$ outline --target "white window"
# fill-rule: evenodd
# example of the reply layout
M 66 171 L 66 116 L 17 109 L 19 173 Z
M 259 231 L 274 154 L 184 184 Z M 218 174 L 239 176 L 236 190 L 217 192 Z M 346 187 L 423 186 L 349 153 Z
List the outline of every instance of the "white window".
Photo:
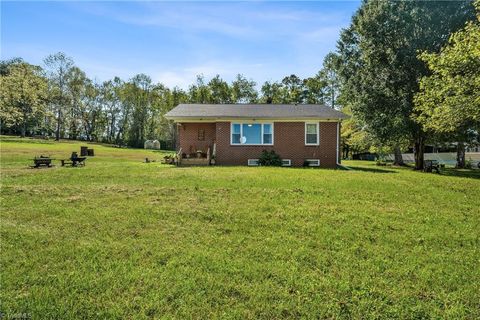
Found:
M 259 159 L 248 159 L 248 166 L 259 166 Z
M 305 123 L 305 145 L 319 145 L 319 123 L 317 122 L 315 123 Z
M 318 159 L 306 159 L 305 161 L 305 165 L 308 166 L 312 167 L 316 167 L 320 166 L 320 160 Z
M 273 145 L 273 123 L 231 123 L 231 145 Z
M 291 166 L 291 159 L 282 159 L 282 166 L 289 166 L 287 167 Z

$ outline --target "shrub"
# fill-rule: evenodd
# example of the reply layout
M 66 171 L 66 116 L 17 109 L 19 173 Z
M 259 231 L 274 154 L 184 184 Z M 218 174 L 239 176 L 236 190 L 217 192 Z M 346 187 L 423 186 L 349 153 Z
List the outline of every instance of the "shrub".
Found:
M 377 166 L 386 166 L 387 164 L 387 162 L 382 160 L 377 160 L 376 163 Z
M 261 155 L 259 158 L 259 165 L 264 166 L 280 166 L 282 165 L 282 161 L 279 155 L 275 153 L 274 149 L 270 151 L 264 150 L 263 150 Z
M 473 165 L 472 161 L 470 159 L 465 161 L 465 164 L 464 168 L 467 169 L 472 169 Z

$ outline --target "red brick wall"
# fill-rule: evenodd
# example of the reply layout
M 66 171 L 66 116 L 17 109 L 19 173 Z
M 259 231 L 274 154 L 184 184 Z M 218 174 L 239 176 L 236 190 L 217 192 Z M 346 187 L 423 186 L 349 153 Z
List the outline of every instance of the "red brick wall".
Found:
M 341 131 L 342 127 L 340 126 L 342 125 L 340 121 L 338 124 L 337 132 L 338 136 L 338 164 L 341 164 L 342 155 L 342 151 L 341 147 L 342 143 L 341 138 Z
M 330 168 L 336 167 L 337 133 L 337 122 L 320 122 L 320 142 L 318 146 L 305 146 L 305 122 L 274 122 L 274 146 L 252 146 L 230 145 L 230 129 L 231 127 L 229 122 L 219 122 L 217 123 L 186 123 L 179 127 L 179 135 L 180 147 L 188 152 L 190 145 L 196 145 L 198 149 L 200 145 L 213 145 L 213 140 L 216 139 L 217 147 L 217 164 L 224 165 L 247 165 L 247 159 L 257 159 L 263 150 L 274 150 L 283 159 L 292 159 L 292 166 L 302 166 L 305 159 L 320 159 L 320 166 Z M 205 129 L 205 140 L 204 144 L 197 140 L 198 130 L 201 128 Z
M 212 148 L 216 135 L 216 123 L 184 123 L 177 126 L 178 134 L 178 145 L 182 148 L 182 152 L 185 153 L 195 152 L 198 150 L 207 151 L 208 147 Z M 205 133 L 203 142 L 198 139 L 199 130 L 204 130 Z

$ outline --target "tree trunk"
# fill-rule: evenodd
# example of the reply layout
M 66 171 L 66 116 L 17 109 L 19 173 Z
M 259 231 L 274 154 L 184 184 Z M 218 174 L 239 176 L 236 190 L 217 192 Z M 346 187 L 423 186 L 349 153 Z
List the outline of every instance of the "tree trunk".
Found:
M 394 149 L 394 165 L 401 166 L 405 165 L 404 164 L 404 163 L 401 151 L 399 147 L 397 146 L 395 146 Z
M 91 141 L 96 141 L 96 112 L 94 112 L 92 116 L 92 120 L 90 126 L 90 135 Z
M 120 137 L 122 133 L 122 128 L 118 128 L 120 129 L 118 130 L 116 135 L 115 142 L 116 145 L 120 145 Z
M 85 133 L 87 141 L 90 141 L 90 137 L 89 128 L 88 122 L 85 120 L 84 119 L 83 126 Z
M 23 115 L 23 122 L 21 128 L 21 137 L 25 137 L 26 135 L 27 119 L 27 114 L 24 110 Z
M 423 170 L 424 164 L 424 146 L 425 148 L 424 141 L 424 137 L 420 135 L 415 141 L 414 155 L 415 159 L 415 170 Z
M 21 137 L 25 137 L 26 135 L 26 120 L 24 120 L 21 128 Z
M 115 143 L 118 145 L 120 145 L 120 137 L 121 137 L 123 141 L 122 145 L 123 144 L 125 143 L 124 134 L 125 130 L 126 132 L 127 120 L 128 113 L 127 113 L 122 120 L 122 125 L 120 126 L 116 136 Z
M 115 134 L 115 116 L 112 116 L 111 120 L 110 129 L 109 141 L 111 144 L 114 140 Z
M 77 134 L 77 130 L 78 132 L 77 128 L 75 120 L 76 122 L 75 118 L 73 121 L 72 119 L 71 125 L 71 129 L 70 127 L 71 132 L 69 134 L 71 138 L 71 139 L 76 140 L 77 140 L 78 135 Z
M 342 159 L 348 159 L 348 145 L 344 144 L 346 145 L 343 145 L 342 150 Z
M 335 93 L 333 88 L 331 88 L 331 105 L 332 109 L 335 109 Z
M 462 142 L 458 142 L 457 147 L 456 167 L 457 168 L 465 168 L 465 144 Z
M 61 118 L 61 112 L 60 105 L 58 111 L 57 123 L 56 132 L 56 136 L 55 140 L 58 141 L 60 140 L 60 134 Z

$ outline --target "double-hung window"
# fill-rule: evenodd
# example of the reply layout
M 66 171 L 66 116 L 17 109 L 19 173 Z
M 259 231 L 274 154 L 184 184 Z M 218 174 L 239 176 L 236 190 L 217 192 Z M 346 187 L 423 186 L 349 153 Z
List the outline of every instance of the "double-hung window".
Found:
M 232 124 L 231 133 L 232 131 L 232 136 L 231 143 L 234 144 L 240 144 L 241 138 L 241 124 L 234 123 L 236 124 Z
M 319 123 L 317 122 L 315 123 L 305 123 L 305 145 L 319 145 Z
M 273 145 L 273 123 L 232 123 L 231 128 L 231 145 Z

